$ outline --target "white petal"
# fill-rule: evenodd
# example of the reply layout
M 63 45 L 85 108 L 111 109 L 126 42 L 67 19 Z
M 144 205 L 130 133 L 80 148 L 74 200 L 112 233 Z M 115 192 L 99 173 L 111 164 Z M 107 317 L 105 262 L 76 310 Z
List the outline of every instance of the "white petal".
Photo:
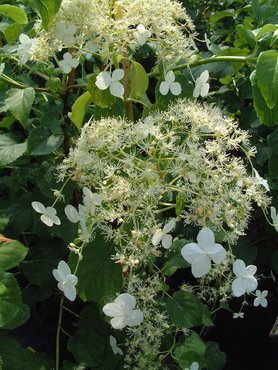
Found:
M 41 203 L 37 201 L 33 201 L 31 204 L 34 210 L 37 212 L 42 214 L 46 212 L 46 210 L 45 206 Z
M 255 307 L 258 307 L 260 305 L 261 299 L 259 298 L 255 298 L 253 303 Z
M 172 94 L 176 96 L 180 95 L 182 90 L 181 87 L 180 83 L 178 82 L 173 82 L 170 86 L 170 90 Z
M 78 283 L 78 279 L 77 276 L 73 275 L 74 274 L 69 274 L 68 276 L 67 274 L 66 280 L 65 280 L 67 284 L 74 286 Z
M 268 306 L 268 302 L 267 299 L 263 298 L 262 297 L 260 303 L 262 307 L 266 308 Z
M 245 291 L 244 278 L 240 277 L 238 277 L 233 281 L 232 286 L 233 295 L 236 297 L 240 297 L 240 296 L 244 295 Z
M 119 82 L 112 82 L 110 86 L 110 91 L 111 95 L 116 96 L 114 97 L 119 97 L 119 98 L 123 97 L 124 93 L 124 86 Z
M 248 276 L 244 278 L 245 288 L 246 292 L 249 293 L 257 289 L 258 284 L 257 279 L 252 276 Z
M 60 22 L 56 22 L 55 24 L 55 28 L 56 26 L 57 31 L 64 35 L 66 32 L 66 26 L 64 22 L 58 21 Z
M 72 59 L 70 65 L 71 63 L 72 68 L 76 68 L 79 64 L 79 63 L 78 59 L 74 58 Z
M 133 310 L 130 314 L 127 319 L 127 325 L 132 327 L 135 326 L 139 325 L 143 322 L 144 316 L 142 311 L 140 310 Z
M 194 261 L 204 255 L 205 253 L 199 246 L 197 243 L 189 243 L 182 247 L 181 252 L 182 255 L 185 260 L 190 263 L 194 263 Z
M 55 225 L 61 225 L 61 222 L 59 218 L 55 215 L 51 217 L 52 220 Z
M 137 26 L 137 29 L 139 33 L 143 33 L 145 30 L 145 29 L 144 25 L 140 24 Z
M 68 63 L 72 61 L 72 55 L 68 52 L 66 52 L 63 56 L 64 61 L 68 62 Z
M 124 294 L 121 294 L 116 298 L 114 302 L 118 305 L 125 308 L 126 309 L 132 309 L 135 307 L 136 303 L 136 302 L 135 298 L 131 295 L 127 293 L 122 293 Z
M 199 364 L 197 362 L 193 362 L 191 365 L 190 370 L 199 370 Z
M 205 254 L 194 260 L 191 267 L 192 273 L 195 278 L 197 278 L 201 277 L 205 275 L 210 271 L 211 265 L 211 261 L 209 257 Z
M 141 46 L 145 44 L 146 42 L 146 38 L 144 34 L 137 33 L 137 40 L 139 45 Z
M 67 31 L 70 35 L 74 35 L 74 34 L 77 30 L 77 28 L 73 25 L 69 25 L 67 29 Z
M 270 212 L 273 223 L 276 224 L 278 221 L 278 215 L 277 215 L 275 207 L 271 206 L 270 208 Z
M 212 230 L 206 227 L 203 227 L 200 231 L 197 236 L 197 241 L 199 245 L 203 250 L 207 251 L 210 249 L 207 247 L 213 246 L 215 243 L 215 239 L 214 234 Z
M 20 34 L 19 39 L 19 41 L 23 44 L 25 44 L 29 42 L 30 40 L 29 36 L 25 34 Z
M 165 77 L 166 84 L 167 82 L 169 86 L 171 84 L 175 81 L 175 75 L 173 71 L 168 71 Z
M 197 85 L 197 80 L 196 83 L 193 93 L 193 97 L 197 98 L 200 94 L 200 87 L 201 86 Z
M 115 69 L 112 74 L 112 82 L 115 82 L 121 80 L 124 76 L 124 70 L 122 69 Z
M 63 277 L 58 269 L 54 269 L 53 268 L 52 273 L 55 279 L 59 282 L 63 282 Z
M 244 261 L 243 261 L 239 259 L 238 259 L 234 262 L 233 267 L 233 271 L 236 276 L 240 277 L 245 275 L 246 269 Z
M 62 60 L 63 61 L 59 61 L 58 63 L 60 67 L 63 71 L 66 74 L 70 73 L 72 68 L 71 67 L 66 61 Z
M 166 233 L 164 234 L 168 233 L 174 229 L 175 225 L 175 221 L 173 220 L 169 221 L 168 224 L 167 222 L 163 228 L 163 233 Z
M 169 249 L 171 247 L 173 238 L 172 237 L 170 234 L 165 234 L 164 236 L 163 234 L 162 241 L 162 245 L 165 249 Z
M 209 74 L 208 70 L 204 70 L 206 71 L 203 71 L 199 77 L 202 82 L 202 83 L 206 83 L 207 82 L 209 78 Z
M 92 196 L 92 200 L 94 204 L 98 206 L 101 205 L 101 198 L 99 194 L 95 193 L 93 193 Z
M 69 221 L 73 223 L 76 223 L 80 221 L 80 217 L 79 213 L 74 206 L 70 205 L 67 205 L 65 208 L 65 213 Z
M 122 307 L 114 303 L 107 303 L 102 309 L 102 310 L 105 314 L 106 315 L 110 317 L 119 317 L 123 315 L 123 312 Z
M 155 247 L 156 246 L 161 242 L 163 236 L 163 232 L 162 229 L 157 229 L 155 233 L 152 238 L 152 243 Z
M 159 88 L 159 92 L 163 95 L 167 95 L 169 91 L 170 86 L 169 85 L 167 82 L 163 81 L 163 83 L 162 81 Z
M 246 267 L 245 272 L 246 275 L 254 275 L 256 272 L 257 271 L 257 267 L 254 265 L 250 265 Z
M 127 324 L 126 319 L 122 316 L 120 317 L 116 317 L 112 318 L 111 322 L 110 320 L 111 325 L 114 329 L 118 329 L 119 330 L 125 328 Z
M 104 72 L 100 72 L 96 79 L 95 85 L 101 90 L 103 90 L 107 89 L 110 85 L 112 81 L 111 78 L 110 73 L 109 73 L 105 71 Z
M 52 227 L 54 222 L 53 221 L 50 217 L 44 214 L 40 216 L 41 221 L 46 225 L 50 227 Z
M 217 264 L 221 263 L 226 257 L 227 252 L 226 251 L 222 245 L 216 243 L 216 245 L 215 243 L 212 249 L 211 247 L 211 252 L 209 252 L 209 255 L 213 262 Z
M 261 293 L 261 297 L 265 298 L 268 294 L 268 290 L 265 290 Z
M 58 269 L 63 279 L 63 281 L 66 281 L 67 276 L 71 274 L 71 271 L 68 265 L 65 261 L 61 260 L 58 265 Z
M 202 85 L 200 90 L 200 94 L 203 98 L 204 97 L 208 94 L 210 86 L 208 83 L 206 83 Z
M 65 285 L 64 293 L 65 297 L 71 301 L 74 301 L 76 298 L 76 290 L 74 286 L 70 285 Z

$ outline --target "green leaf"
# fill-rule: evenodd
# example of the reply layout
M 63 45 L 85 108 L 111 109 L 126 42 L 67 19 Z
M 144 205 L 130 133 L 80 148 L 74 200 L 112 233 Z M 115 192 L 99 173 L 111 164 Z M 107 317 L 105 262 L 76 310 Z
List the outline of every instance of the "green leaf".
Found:
M 253 263 L 256 259 L 258 251 L 258 249 L 256 245 L 251 245 L 247 237 L 242 236 L 244 237 L 240 237 L 236 245 L 233 245 L 232 248 L 233 254 L 237 257 L 235 258 L 241 259 L 248 265 Z
M 2 331 L 0 334 L 0 354 L 2 358 L 3 364 L 3 370 L 28 370 L 32 369 L 41 370 L 45 370 L 54 369 L 54 360 L 50 359 L 45 355 L 40 353 L 36 353 L 33 349 L 29 348 L 23 348 L 15 338 Z
M 226 11 L 218 12 L 214 14 L 210 17 L 209 22 L 212 26 L 216 24 L 215 23 L 224 18 L 229 17 L 234 17 L 235 13 L 233 9 L 227 9 Z
M 241 24 L 236 26 L 236 29 L 239 34 L 241 39 L 247 43 L 251 48 L 254 48 L 256 45 L 256 38 L 253 32 L 248 29 L 242 25 Z
M 273 153 L 278 154 L 278 128 L 276 128 L 271 134 L 267 136 L 267 141 L 270 148 Z
M 129 79 L 131 85 L 130 98 L 137 98 L 143 95 L 146 91 L 148 87 L 149 83 L 148 76 L 144 68 L 140 63 L 133 61 L 131 61 L 131 67 L 128 75 Z
M 205 357 L 205 363 L 207 370 L 221 370 L 224 366 L 226 362 L 226 354 L 223 352 L 221 352 L 217 343 L 212 341 L 210 341 L 206 343 Z
M 202 339 L 196 334 L 193 331 L 186 339 L 176 345 L 173 352 L 174 358 L 178 363 L 181 368 L 185 368 L 185 367 L 189 368 L 193 362 L 198 362 L 201 369 L 204 362 L 204 358 L 205 354 L 206 346 Z
M 88 89 L 91 95 L 92 100 L 95 105 L 102 108 L 108 108 L 112 106 L 115 102 L 115 98 L 110 92 L 109 88 L 105 90 L 99 90 L 95 84 L 96 80 L 96 76 L 94 75 L 89 78 L 88 83 Z
M 207 316 L 207 311 L 204 307 L 205 305 L 196 297 L 192 293 L 183 291 L 179 291 L 174 293 L 172 298 L 167 298 L 166 303 L 167 311 L 169 315 L 171 322 L 175 325 L 179 327 L 186 328 L 190 328 L 196 326 L 202 325 L 206 321 L 208 323 Z M 204 320 L 204 316 L 206 316 L 205 320 Z
M 27 148 L 27 142 L 22 143 L 18 143 L 16 140 L 15 136 L 9 133 L 4 133 L 6 134 L 0 134 L 0 167 L 2 167 L 13 162 L 20 157 L 26 152 Z
M 86 246 L 83 253 L 83 258 L 80 263 L 77 273 L 78 281 L 77 290 L 80 297 L 85 301 L 90 300 L 98 302 L 106 297 L 114 296 L 116 293 L 120 291 L 122 284 L 122 274 L 120 266 L 110 259 L 115 252 L 115 246 L 110 242 L 106 242 L 102 236 L 98 234 L 91 244 Z M 76 265 L 78 256 L 71 254 L 69 262 L 73 269 Z
M 262 52 L 259 56 L 256 66 L 256 72 L 257 84 L 265 101 L 270 109 L 274 108 L 277 104 L 278 90 L 278 51 L 271 50 Z
M 87 91 L 78 98 L 73 105 L 72 108 L 71 120 L 75 125 L 78 129 L 81 129 L 84 119 L 87 110 L 89 105 L 92 101 L 93 101 L 91 93 Z
M 253 92 L 253 96 L 254 100 L 253 103 L 257 114 L 260 120 L 264 125 L 269 126 L 273 126 L 278 124 L 278 104 L 272 109 L 270 109 L 266 103 L 262 94 L 257 84 L 256 74 L 255 70 L 251 75 L 250 78 L 252 86 Z
M 185 195 L 181 193 L 179 193 L 176 198 L 176 204 L 175 211 L 177 216 L 179 216 L 182 212 L 184 209 L 186 200 L 185 202 Z
M 38 127 L 31 131 L 31 132 L 28 139 L 28 149 L 31 153 L 31 155 L 46 155 L 52 153 L 58 149 L 61 145 L 62 144 L 64 139 L 63 135 L 55 134 L 51 134 L 51 131 L 46 128 L 40 127 Z
M 10 25 L 5 28 L 4 33 L 6 39 L 8 43 L 11 43 L 17 41 L 19 36 L 23 31 L 24 29 L 24 25 L 23 25 L 15 23 Z
M 20 24 L 27 24 L 28 21 L 27 18 L 25 11 L 23 9 L 16 6 L 11 5 L 7 4 L 2 4 L 4 5 L 0 5 L 0 14 L 5 16 L 11 19 L 17 23 Z
M 12 268 L 18 265 L 25 257 L 28 251 L 28 250 L 24 245 L 17 241 L 6 241 L 4 242 L 0 242 L 0 270 L 7 270 Z
M 0 328 L 9 329 L 13 329 L 21 325 L 27 321 L 29 317 L 29 306 L 22 303 L 21 296 L 21 292 L 16 280 L 13 274 L 2 271 L 0 271 L 0 281 L 4 284 L 7 289 L 1 296 L 0 303 Z
M 35 96 L 35 90 L 31 87 L 30 87 L 23 89 L 19 89 L 13 88 L 9 90 L 8 91 L 6 95 L 5 103 L 8 108 L 13 115 L 17 118 L 20 123 L 24 126 L 29 116 Z
M 29 0 L 29 2 L 33 9 L 37 12 L 38 12 L 42 20 L 42 25 L 45 30 L 48 30 L 48 27 L 54 18 L 60 7 L 62 0 Z

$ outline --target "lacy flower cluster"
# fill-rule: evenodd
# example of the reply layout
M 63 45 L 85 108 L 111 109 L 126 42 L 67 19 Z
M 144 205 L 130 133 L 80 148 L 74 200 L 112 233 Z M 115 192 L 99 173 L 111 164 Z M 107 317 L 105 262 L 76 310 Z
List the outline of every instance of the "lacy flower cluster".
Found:
M 167 111 L 156 113 L 135 123 L 128 122 L 123 118 L 106 118 L 86 124 L 75 147 L 59 168 L 59 174 L 61 181 L 70 176 L 82 187 L 88 187 L 99 195 L 102 202 L 93 218 L 93 229 L 99 227 L 107 239 L 113 240 L 118 246 L 118 252 L 115 257 L 122 265 L 130 268 L 135 267 L 141 262 L 147 262 L 150 255 L 159 255 L 160 243 L 166 249 L 171 246 L 170 235 L 178 219 L 185 223 L 202 227 L 207 226 L 215 232 L 222 232 L 225 241 L 234 242 L 244 233 L 253 203 L 266 207 L 269 202 L 265 188 L 257 177 L 248 175 L 240 150 L 243 144 L 246 155 L 251 155 L 254 148 L 248 148 L 248 140 L 247 133 L 239 129 L 234 120 L 222 114 L 220 110 L 210 105 L 203 105 L 185 100 L 178 100 L 170 106 Z
M 53 57 L 56 52 L 69 47 L 72 53 L 81 48 L 88 57 L 95 53 L 106 63 L 114 61 L 116 56 L 120 58 L 128 53 L 132 53 L 146 43 L 155 51 L 158 61 L 163 61 L 164 65 L 173 65 L 180 59 L 187 60 L 194 50 L 194 25 L 179 2 L 170 0 L 157 1 L 153 0 L 116 0 L 112 1 L 102 0 L 63 0 L 60 8 L 48 31 L 43 30 L 40 24 L 37 25 L 37 38 L 33 39 L 34 43 L 34 50 L 33 59 L 38 61 Z

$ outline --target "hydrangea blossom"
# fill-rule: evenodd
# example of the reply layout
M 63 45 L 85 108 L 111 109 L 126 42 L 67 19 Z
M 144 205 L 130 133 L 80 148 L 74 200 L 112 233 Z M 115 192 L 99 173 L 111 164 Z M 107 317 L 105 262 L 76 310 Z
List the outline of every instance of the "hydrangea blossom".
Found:
M 135 32 L 135 36 L 137 39 L 140 46 L 144 45 L 146 43 L 147 39 L 147 38 L 151 36 L 151 32 L 145 28 L 142 24 L 139 24 Z
M 56 31 L 55 35 L 57 39 L 61 41 L 63 44 L 68 45 L 72 45 L 75 43 L 75 39 L 74 34 L 76 33 L 77 29 L 74 25 L 71 24 L 67 26 L 65 22 L 60 21 L 55 23 Z
M 138 309 L 135 310 L 136 302 L 135 298 L 131 295 L 127 293 L 123 293 L 118 296 L 113 303 L 108 303 L 103 307 L 103 311 L 107 316 L 112 317 L 111 324 L 114 329 L 122 329 L 127 326 L 131 326 L 131 327 L 135 326 L 140 325 L 143 321 L 144 316 L 142 311 Z
M 216 264 L 221 263 L 226 257 L 226 251 L 222 245 L 215 243 L 215 239 L 214 234 L 212 230 L 206 227 L 203 227 L 197 236 L 197 243 L 191 243 L 187 244 L 181 249 L 181 253 L 184 259 L 192 265 L 191 268 L 193 276 L 197 278 L 201 277 L 205 275 L 210 271 L 211 265 L 211 260 Z
M 56 216 L 57 211 L 56 210 L 55 208 L 51 207 L 45 207 L 42 203 L 37 201 L 33 201 L 31 204 L 34 210 L 39 213 L 43 215 L 40 216 L 41 221 L 46 225 L 52 228 L 53 224 L 60 225 L 61 223 L 60 219 Z
M 268 306 L 268 302 L 266 298 L 267 294 L 268 296 L 268 291 L 266 290 L 265 289 L 262 293 L 260 290 L 256 290 L 255 295 L 256 293 L 256 298 L 255 298 L 253 303 L 255 307 L 259 306 L 259 305 L 265 308 Z
M 256 169 L 253 169 L 255 176 L 256 180 L 257 178 L 258 183 L 262 185 L 267 191 L 271 191 L 270 190 L 267 180 L 266 180 L 261 177 Z
M 172 243 L 172 236 L 168 233 L 173 230 L 175 226 L 175 221 L 171 220 L 173 221 L 168 222 L 163 228 L 164 229 L 157 229 L 155 233 L 152 238 L 152 244 L 155 246 L 159 245 L 160 242 L 165 249 L 169 249 L 171 247 Z
M 198 370 L 199 369 L 199 365 L 198 362 L 193 362 L 190 367 L 191 368 L 186 368 L 183 370 Z
M 246 267 L 244 261 L 238 259 L 234 262 L 233 267 L 233 271 L 237 278 L 233 281 L 232 286 L 232 290 L 235 297 L 239 297 L 245 294 L 245 293 L 249 293 L 257 289 L 258 284 L 257 280 L 254 276 L 257 270 L 257 267 L 253 265 L 250 265 Z
M 165 76 L 165 81 L 163 81 L 160 85 L 159 90 L 162 95 L 167 95 L 169 91 L 174 95 L 177 96 L 181 94 L 181 86 L 179 82 L 174 82 L 175 80 L 175 75 L 173 71 L 168 71 L 166 75 Z
M 240 312 L 238 313 L 233 313 L 233 319 L 242 318 L 243 320 L 244 316 L 244 312 Z
M 209 79 L 209 73 L 206 69 L 204 72 L 202 72 L 200 76 L 196 79 L 195 86 L 193 93 L 193 97 L 197 98 L 198 96 L 205 97 L 208 93 L 210 86 L 208 82 L 207 82 Z
M 29 38 L 29 36 L 25 34 L 21 34 L 19 37 L 20 44 L 18 45 L 17 49 L 17 53 L 19 57 L 19 62 L 22 64 L 26 63 L 34 53 L 34 49 L 33 40 Z
M 60 67 L 63 71 L 66 74 L 70 73 L 72 69 L 72 68 L 76 68 L 78 66 L 79 62 L 76 58 L 73 58 L 71 54 L 68 52 L 66 52 L 63 56 L 63 60 L 59 61 L 59 63 L 58 63 Z
M 109 342 L 112 350 L 115 355 L 120 354 L 118 355 L 123 355 L 123 353 L 122 349 L 117 346 L 117 342 L 115 338 L 111 335 L 109 337 Z
M 71 273 L 70 269 L 66 262 L 62 260 L 63 261 L 60 261 L 58 265 L 58 269 L 53 269 L 52 271 L 53 275 L 58 282 L 57 287 L 63 292 L 64 292 L 65 297 L 71 301 L 74 301 L 76 297 L 76 289 L 75 287 L 78 282 L 78 278 L 75 275 L 71 274 Z
M 112 72 L 112 76 L 109 72 L 106 71 L 100 72 L 96 79 L 95 85 L 101 90 L 105 90 L 109 88 L 112 95 L 116 97 L 123 97 L 124 93 L 124 85 L 119 82 L 124 76 L 124 70 L 122 69 L 116 69 Z
M 273 207 L 270 207 L 270 209 L 272 221 L 274 225 L 274 227 L 278 233 L 278 215 L 276 211 L 275 207 L 271 206 Z

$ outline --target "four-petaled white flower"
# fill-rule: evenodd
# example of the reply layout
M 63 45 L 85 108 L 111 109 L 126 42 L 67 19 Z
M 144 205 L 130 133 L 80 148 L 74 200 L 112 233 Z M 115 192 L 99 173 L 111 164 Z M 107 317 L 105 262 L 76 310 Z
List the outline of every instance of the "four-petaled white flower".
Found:
M 75 286 L 78 282 L 78 278 L 75 275 L 71 274 L 70 268 L 69 267 L 66 262 L 62 260 L 63 261 L 60 261 L 58 265 L 58 269 L 53 269 L 52 271 L 53 275 L 58 282 L 57 286 L 60 290 L 64 292 L 65 297 L 71 301 L 74 301 L 76 297 L 76 290 Z
M 106 304 L 103 308 L 103 312 L 108 316 L 112 318 L 110 323 L 114 329 L 122 329 L 127 326 L 131 326 L 131 327 L 139 325 L 143 322 L 143 313 L 140 309 L 134 310 L 136 303 L 135 298 L 131 295 L 127 293 L 122 293 L 115 299 L 114 303 L 110 303 Z
M 256 169 L 253 168 L 254 173 L 258 183 L 262 185 L 267 191 L 271 191 L 270 190 L 267 180 L 263 179 L 259 174 Z
M 268 291 L 266 290 L 265 289 L 262 293 L 260 290 L 256 290 L 255 295 L 256 293 L 256 297 L 253 302 L 255 307 L 259 306 L 260 305 L 265 308 L 268 306 L 268 302 L 266 298 L 267 294 L 268 296 Z
M 203 227 L 200 231 L 197 236 L 197 243 L 189 243 L 182 247 L 181 252 L 184 259 L 192 265 L 191 268 L 193 276 L 197 278 L 201 277 L 205 275 L 210 271 L 211 265 L 211 260 L 216 264 L 221 263 L 226 257 L 226 251 L 222 245 L 215 243 L 215 239 L 213 231 L 207 227 Z
M 90 41 L 85 44 L 84 48 L 86 51 L 82 53 L 85 53 L 86 55 L 86 59 L 90 59 L 91 58 L 93 53 L 96 53 L 99 49 L 98 45 L 91 41 Z
M 20 34 L 19 39 L 20 43 L 17 48 L 17 53 L 19 57 L 19 60 L 20 64 L 23 64 L 27 62 L 29 58 L 33 55 L 34 51 L 34 49 L 33 40 L 28 37 L 28 35 L 24 34 Z
M 234 319 L 241 318 L 243 319 L 244 317 L 244 312 L 241 312 L 237 313 L 233 313 L 233 317 Z
M 110 90 L 110 92 L 113 96 L 118 97 L 122 97 L 124 94 L 124 85 L 119 82 L 124 76 L 124 70 L 122 69 L 116 69 L 112 72 L 112 76 L 109 72 L 106 71 L 100 72 L 96 79 L 95 85 L 101 90 L 106 90 L 108 87 Z
M 85 209 L 89 211 L 91 215 L 94 215 L 95 211 L 95 207 L 101 205 L 101 197 L 96 193 L 92 193 L 92 192 L 89 188 L 85 187 L 83 187 L 83 192 L 84 196 L 83 200 L 85 208 Z
M 238 259 L 234 262 L 233 267 L 233 271 L 237 278 L 233 281 L 232 286 L 232 290 L 235 297 L 239 297 L 245 294 L 245 293 L 249 293 L 255 290 L 256 290 L 258 284 L 257 280 L 254 276 L 257 270 L 257 267 L 253 265 L 250 265 L 246 267 L 244 261 Z
M 190 367 L 191 368 L 186 368 L 183 370 L 198 370 L 199 369 L 199 365 L 198 362 L 193 362 Z
M 162 95 L 167 95 L 169 91 L 174 95 L 180 95 L 182 88 L 181 90 L 181 86 L 179 82 L 174 82 L 175 80 L 175 75 L 173 71 L 168 71 L 166 75 L 165 76 L 165 81 L 164 81 L 160 84 L 159 91 Z
M 65 22 L 63 22 L 59 21 L 61 22 L 56 22 L 55 26 L 56 28 L 56 35 L 55 33 L 56 38 L 64 44 L 67 45 L 73 45 L 75 42 L 74 34 L 76 33 L 77 29 L 74 25 L 69 25 L 67 26 Z
M 276 211 L 275 207 L 271 206 L 270 208 L 271 216 L 274 227 L 278 233 L 278 213 Z
M 71 54 L 68 52 L 66 52 L 63 56 L 63 60 L 59 61 L 58 63 L 60 67 L 63 71 L 66 74 L 71 72 L 72 68 L 76 68 L 79 64 L 79 61 L 75 58 L 73 58 Z
M 166 249 L 168 249 L 171 247 L 172 243 L 172 236 L 168 233 L 173 230 L 175 226 L 175 221 L 171 220 L 162 228 L 164 229 L 157 229 L 155 233 L 152 238 L 152 243 L 155 247 L 156 246 L 161 242 L 162 246 Z
M 61 223 L 60 219 L 56 216 L 57 211 L 56 210 L 55 208 L 51 207 L 46 207 L 41 203 L 37 201 L 33 201 L 31 204 L 34 210 L 39 213 L 43 215 L 40 216 L 41 221 L 48 226 L 52 228 L 53 224 L 60 225 Z
M 120 354 L 118 355 L 123 355 L 123 353 L 122 349 L 117 346 L 117 342 L 115 338 L 111 335 L 110 335 L 109 339 L 110 345 L 112 350 L 115 355 Z
M 200 76 L 196 79 L 195 86 L 193 93 L 193 97 L 197 98 L 198 96 L 205 97 L 208 93 L 210 86 L 207 82 L 209 79 L 209 73 L 206 69 L 204 72 L 202 72 Z
M 135 36 L 137 39 L 140 46 L 141 44 L 141 46 L 145 44 L 147 40 L 147 38 L 151 36 L 151 32 L 145 28 L 142 24 L 140 24 L 137 26 L 137 30 L 135 32 Z

